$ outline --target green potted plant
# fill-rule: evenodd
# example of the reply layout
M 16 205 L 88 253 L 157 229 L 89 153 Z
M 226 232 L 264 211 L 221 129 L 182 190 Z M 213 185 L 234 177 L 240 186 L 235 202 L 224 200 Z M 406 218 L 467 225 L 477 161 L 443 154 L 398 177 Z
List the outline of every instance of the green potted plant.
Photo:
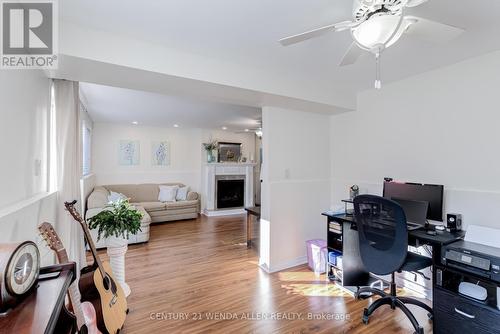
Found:
M 214 151 L 218 149 L 219 145 L 217 141 L 215 140 L 211 140 L 207 143 L 203 143 L 203 145 L 207 153 L 207 162 L 210 163 L 216 162 L 216 155 L 214 155 Z
M 130 235 L 134 235 L 141 230 L 140 227 L 142 218 L 142 214 L 129 204 L 128 200 L 118 200 L 107 205 L 103 211 L 88 219 L 89 229 L 97 229 L 98 235 L 98 242 L 103 236 L 106 240 L 107 252 L 110 258 L 110 263 L 115 277 L 122 287 L 126 296 L 130 295 L 130 288 L 125 282 L 125 254 L 128 248 L 128 239 Z

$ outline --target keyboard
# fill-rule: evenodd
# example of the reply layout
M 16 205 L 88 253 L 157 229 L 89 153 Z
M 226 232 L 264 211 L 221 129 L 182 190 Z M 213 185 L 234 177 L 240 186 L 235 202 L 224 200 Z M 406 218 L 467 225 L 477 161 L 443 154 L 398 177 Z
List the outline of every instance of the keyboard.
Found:
M 407 222 L 407 229 L 410 230 L 410 231 L 419 229 L 424 227 L 423 225 L 415 223 L 409 222 Z

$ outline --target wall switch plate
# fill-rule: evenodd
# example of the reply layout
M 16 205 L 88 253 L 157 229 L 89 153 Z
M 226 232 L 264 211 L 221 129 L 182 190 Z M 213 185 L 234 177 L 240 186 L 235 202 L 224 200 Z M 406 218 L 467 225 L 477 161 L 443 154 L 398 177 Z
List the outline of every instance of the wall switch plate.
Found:
M 286 168 L 288 169 L 285 169 L 285 179 L 290 179 L 291 176 L 290 169 Z
M 42 163 L 40 159 L 35 159 L 34 164 L 34 175 L 38 177 L 39 176 L 41 175 L 41 167 Z

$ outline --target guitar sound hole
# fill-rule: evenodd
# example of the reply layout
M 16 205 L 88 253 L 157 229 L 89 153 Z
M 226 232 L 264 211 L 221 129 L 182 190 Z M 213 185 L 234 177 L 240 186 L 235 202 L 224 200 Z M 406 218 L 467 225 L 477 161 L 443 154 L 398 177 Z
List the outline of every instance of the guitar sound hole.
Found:
M 110 280 L 108 276 L 107 276 L 105 277 L 104 277 L 103 281 L 103 285 L 106 290 L 109 290 L 110 286 Z
M 79 333 L 80 334 L 88 334 L 88 329 L 86 325 L 83 325 L 80 330 Z

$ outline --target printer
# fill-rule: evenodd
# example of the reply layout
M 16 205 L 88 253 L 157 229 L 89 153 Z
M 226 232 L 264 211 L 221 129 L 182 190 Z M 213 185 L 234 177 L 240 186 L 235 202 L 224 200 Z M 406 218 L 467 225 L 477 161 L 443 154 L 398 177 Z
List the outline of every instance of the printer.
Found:
M 460 240 L 444 246 L 441 251 L 441 263 L 446 266 L 454 268 L 474 274 L 478 276 L 483 277 L 495 282 L 500 283 L 500 248 L 490 246 L 469 241 Z

